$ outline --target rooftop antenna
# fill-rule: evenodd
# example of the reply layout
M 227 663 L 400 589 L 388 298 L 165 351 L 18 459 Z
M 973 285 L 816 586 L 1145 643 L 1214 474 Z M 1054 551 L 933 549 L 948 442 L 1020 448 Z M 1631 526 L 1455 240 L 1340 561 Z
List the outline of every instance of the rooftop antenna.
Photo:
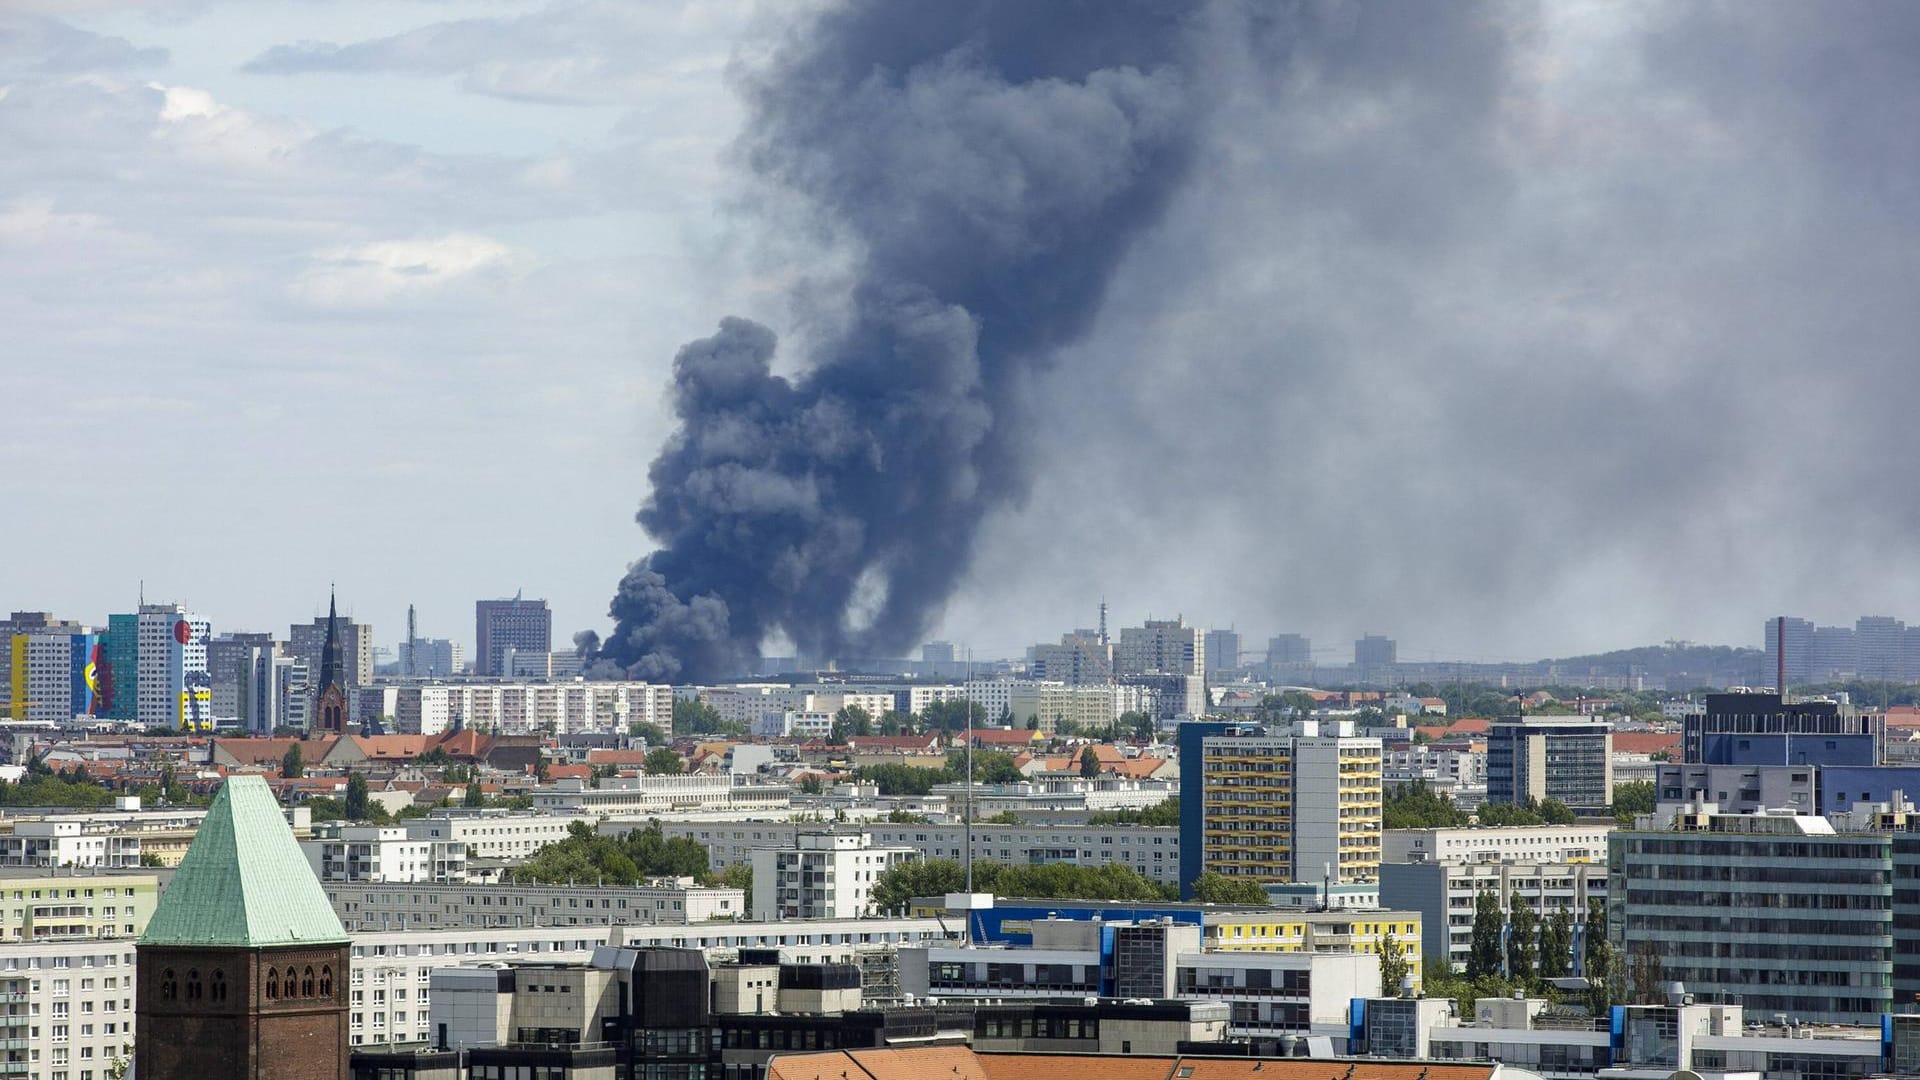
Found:
M 404 667 L 404 674 L 410 677 L 417 675 L 417 633 L 415 607 L 411 602 L 408 607 L 407 622 L 407 655 Z

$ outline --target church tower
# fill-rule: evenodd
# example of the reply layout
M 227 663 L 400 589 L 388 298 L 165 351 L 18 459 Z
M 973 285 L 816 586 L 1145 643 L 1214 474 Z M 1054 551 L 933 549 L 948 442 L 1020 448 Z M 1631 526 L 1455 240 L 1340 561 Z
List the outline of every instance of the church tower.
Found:
M 134 1071 L 143 1080 L 348 1080 L 349 940 L 292 834 L 266 781 L 254 775 L 227 779 L 138 943 Z
M 313 730 L 319 733 L 338 735 L 345 734 L 348 699 L 342 680 L 343 662 L 338 630 L 337 603 L 330 590 L 329 612 L 323 647 L 314 716 Z

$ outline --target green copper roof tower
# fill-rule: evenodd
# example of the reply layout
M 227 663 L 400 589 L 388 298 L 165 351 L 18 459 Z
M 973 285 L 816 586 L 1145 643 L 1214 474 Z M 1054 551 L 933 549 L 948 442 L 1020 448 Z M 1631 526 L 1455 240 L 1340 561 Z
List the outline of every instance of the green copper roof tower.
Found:
M 226 780 L 137 946 L 135 1069 L 141 1080 L 349 1080 L 348 985 L 351 961 L 349 940 L 301 851 L 267 782 L 254 775 Z
M 342 943 L 349 939 L 282 814 L 282 810 L 265 780 L 256 776 L 234 776 L 223 785 L 141 939 L 141 945 L 225 947 L 239 948 Z

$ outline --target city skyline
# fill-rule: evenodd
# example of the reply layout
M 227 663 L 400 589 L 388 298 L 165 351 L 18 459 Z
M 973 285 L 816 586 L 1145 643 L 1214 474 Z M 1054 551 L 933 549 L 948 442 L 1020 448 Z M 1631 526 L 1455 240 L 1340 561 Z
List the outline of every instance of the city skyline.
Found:
M 1901 539 L 1916 519 L 1887 432 L 1899 430 L 1914 318 L 1901 290 L 1918 246 L 1897 190 L 1916 149 L 1888 105 L 1920 89 L 1902 53 L 1910 10 L 1860 7 L 1846 20 L 1785 8 L 1735 18 L 1723 9 L 1552 4 L 1453 8 L 1418 29 L 1369 20 L 1338 29 L 1351 69 L 1272 93 L 1250 44 L 1218 52 L 1218 110 L 1196 122 L 1205 160 L 1121 261 L 1091 325 L 1019 397 L 1022 493 L 988 508 L 954 592 L 922 635 L 1004 654 L 1053 637 L 1104 595 L 1116 608 L 1338 642 L 1384 632 L 1407 658 L 1564 656 L 1668 638 L 1743 643 L 1769 614 L 1920 610 L 1920 578 Z M 672 418 L 663 394 L 675 350 L 737 312 L 794 341 L 772 364 L 789 375 L 827 321 L 797 298 L 835 295 L 849 254 L 833 226 L 741 165 L 742 87 L 798 14 L 751 4 L 599 5 L 536 2 L 137 5 L 34 2 L 8 6 L 0 128 L 24 152 L 0 169 L 1 312 L 14 332 L 0 391 L 9 408 L 0 499 L 12 526 L 0 591 L 12 607 L 124 611 L 138 583 L 243 628 L 270 628 L 305 611 L 335 578 L 370 622 L 398 627 L 414 602 L 426 636 L 454 638 L 475 593 L 549 597 L 556 638 L 610 626 L 605 607 L 623 569 L 653 546 L 632 520 Z M 1321 26 L 1280 29 L 1317 48 Z M 1337 131 L 1315 117 L 1372 117 Z

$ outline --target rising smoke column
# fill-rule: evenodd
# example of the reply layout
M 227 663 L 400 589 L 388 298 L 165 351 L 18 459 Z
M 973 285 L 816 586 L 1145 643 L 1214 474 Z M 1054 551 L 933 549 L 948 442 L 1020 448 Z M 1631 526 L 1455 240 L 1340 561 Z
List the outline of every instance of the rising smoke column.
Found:
M 674 360 L 672 399 L 680 425 L 649 470 L 652 492 L 637 518 L 661 547 L 629 568 L 610 607 L 618 626 L 605 642 L 581 635 L 599 673 L 700 680 L 729 672 L 778 629 L 810 655 L 878 655 L 905 648 L 922 633 L 966 568 L 982 515 L 1022 495 L 1023 394 L 1029 376 L 1085 332 L 1128 245 L 1158 219 L 1194 156 L 1193 11 L 1166 2 L 957 2 L 905 4 L 860 0 L 817 17 L 751 85 L 744 155 L 758 175 L 799 194 L 857 249 L 858 265 L 842 327 L 813 351 L 795 379 L 770 374 L 776 335 L 747 319 L 725 318 L 714 336 L 685 345 Z

